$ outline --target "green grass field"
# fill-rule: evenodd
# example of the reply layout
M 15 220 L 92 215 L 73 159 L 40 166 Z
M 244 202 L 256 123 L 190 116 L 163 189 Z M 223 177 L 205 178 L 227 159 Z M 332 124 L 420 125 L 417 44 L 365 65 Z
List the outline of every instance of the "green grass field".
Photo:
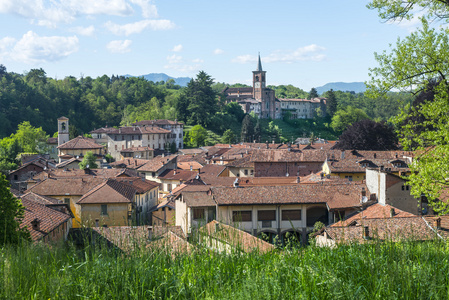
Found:
M 438 241 L 417 243 L 413 242 L 392 243 L 388 242 L 369 245 L 357 245 L 340 247 L 335 249 L 323 249 L 312 246 L 297 249 L 278 251 L 263 255 L 238 253 L 220 254 L 199 247 L 190 254 L 172 255 L 158 251 L 139 249 L 127 255 L 120 252 L 88 246 L 80 250 L 70 246 L 62 245 L 49 247 L 44 245 L 24 245 L 20 247 L 6 247 L 0 250 L 0 299 L 447 299 L 449 295 L 449 243 Z

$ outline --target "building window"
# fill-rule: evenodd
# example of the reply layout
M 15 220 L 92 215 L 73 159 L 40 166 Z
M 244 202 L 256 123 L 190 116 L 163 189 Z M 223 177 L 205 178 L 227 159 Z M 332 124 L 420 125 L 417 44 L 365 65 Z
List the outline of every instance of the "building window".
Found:
M 204 219 L 204 208 L 194 208 L 193 211 L 193 219 L 195 220 L 199 220 Z
M 246 169 L 244 171 L 244 173 L 247 177 L 248 173 L 248 170 Z
M 123 134 L 122 136 L 122 140 L 125 140 L 125 138 Z
M 290 221 L 301 220 L 301 211 L 300 209 L 298 210 L 282 210 L 282 220 L 285 221 Z
M 108 215 L 107 208 L 107 204 L 102 204 L 101 207 L 101 215 Z
M 252 220 L 252 211 L 233 211 L 232 214 L 232 221 L 235 222 L 251 222 Z
M 250 175 L 253 176 L 254 174 L 254 170 L 251 169 L 250 171 Z
M 258 213 L 258 221 L 275 221 L 276 219 L 276 211 L 274 210 L 259 210 Z
M 64 203 L 70 205 L 70 198 L 64 198 Z

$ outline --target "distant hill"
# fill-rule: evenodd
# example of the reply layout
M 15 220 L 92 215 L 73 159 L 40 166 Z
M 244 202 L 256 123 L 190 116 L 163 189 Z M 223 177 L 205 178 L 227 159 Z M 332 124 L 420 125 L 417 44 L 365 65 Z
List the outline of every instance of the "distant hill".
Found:
M 128 77 L 142 77 L 149 81 L 157 82 L 162 81 L 166 81 L 170 79 L 174 79 L 176 84 L 182 86 L 187 86 L 187 83 L 192 79 L 188 77 L 181 77 L 175 78 L 168 75 L 164 73 L 148 73 L 150 74 L 136 76 L 128 75 L 128 74 L 123 76 Z
M 362 82 L 354 82 L 350 83 L 340 82 L 336 82 L 334 83 L 328 83 L 323 86 L 319 87 L 316 87 L 317 92 L 321 95 L 323 93 L 331 89 L 335 90 L 344 91 L 353 91 L 356 93 L 364 92 L 366 91 L 366 87 L 364 83 Z

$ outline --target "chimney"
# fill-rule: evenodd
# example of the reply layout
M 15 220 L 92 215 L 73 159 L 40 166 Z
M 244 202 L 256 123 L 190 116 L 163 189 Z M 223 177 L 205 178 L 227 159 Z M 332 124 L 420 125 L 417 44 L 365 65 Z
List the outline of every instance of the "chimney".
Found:
M 382 164 L 380 167 L 380 171 L 384 171 L 384 166 Z
M 366 196 L 366 191 L 364 187 L 362 187 L 362 189 L 361 193 L 362 197 L 365 196 Z
M 441 218 L 439 217 L 435 219 L 434 220 L 434 227 L 438 230 L 442 229 L 441 228 Z
M 193 167 L 194 166 L 190 165 L 190 171 L 193 171 Z
M 165 157 L 165 155 L 166 154 L 162 153 L 162 157 Z
M 376 153 L 374 153 L 374 159 L 378 158 L 377 157 Z
M 121 128 L 119 128 L 119 134 L 121 134 Z
M 344 149 L 341 153 L 341 159 L 345 159 L 345 152 Z
M 152 232 L 152 228 L 150 225 L 148 228 L 148 239 L 151 240 L 152 240 L 153 237 Z
M 393 218 L 395 214 L 395 210 L 392 206 L 390 209 L 390 218 Z
M 40 229 L 40 223 L 41 221 L 37 218 L 35 218 L 31 223 L 33 231 L 34 230 L 39 231 Z
M 242 154 L 241 152 L 241 158 L 245 157 L 244 156 L 243 152 Z
M 215 232 L 216 234 L 219 230 L 219 226 L 220 228 L 219 224 L 220 225 L 217 221 L 217 223 L 215 223 Z
M 176 168 L 173 173 L 175 176 L 176 174 Z
M 364 240 L 365 239 L 368 240 L 369 238 L 369 227 L 367 226 L 363 226 L 362 236 Z
M 296 183 L 300 183 L 300 178 L 299 175 L 296 179 Z

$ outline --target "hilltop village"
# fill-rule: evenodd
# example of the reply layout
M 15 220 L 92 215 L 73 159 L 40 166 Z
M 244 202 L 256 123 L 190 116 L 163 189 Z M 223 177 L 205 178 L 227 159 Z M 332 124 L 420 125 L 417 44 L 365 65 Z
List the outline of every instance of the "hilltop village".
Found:
M 269 251 L 292 240 L 305 245 L 313 239 L 321 246 L 334 247 L 340 243 L 365 242 L 376 239 L 412 237 L 421 240 L 446 237 L 447 216 L 435 217 L 424 196 L 417 199 L 411 195 L 405 177 L 410 171 L 409 166 L 415 158 L 415 153 L 406 151 L 382 151 L 336 150 L 336 141 L 317 140 L 306 144 L 251 143 L 225 144 L 189 149 L 183 149 L 183 123 L 169 120 L 150 120 L 137 122 L 127 127 L 95 129 L 91 132 L 93 139 L 80 136 L 69 140 L 69 118 L 58 118 L 58 137 L 48 139 L 49 155 L 22 156 L 22 165 L 9 174 L 11 190 L 26 208 L 22 226 L 29 230 L 34 241 L 48 243 L 67 239 L 69 235 L 80 230 L 89 230 L 118 248 L 126 248 L 123 238 L 134 232 L 150 243 L 161 243 L 185 250 L 191 247 L 189 240 L 197 233 L 207 233 L 209 246 L 220 251 L 227 251 L 233 247 L 241 247 L 242 251 L 262 250 Z M 79 167 L 86 155 L 93 155 L 92 166 Z M 178 148 L 173 154 L 164 146 L 174 142 Z M 115 161 L 108 164 L 105 154 L 111 155 Z

